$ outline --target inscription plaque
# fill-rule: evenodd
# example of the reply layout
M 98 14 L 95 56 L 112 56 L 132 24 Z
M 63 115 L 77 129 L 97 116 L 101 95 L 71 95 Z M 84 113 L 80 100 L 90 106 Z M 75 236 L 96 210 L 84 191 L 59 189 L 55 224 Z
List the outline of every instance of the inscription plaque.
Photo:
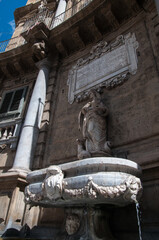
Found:
M 86 59 L 79 59 L 77 62 L 69 72 L 68 83 L 69 87 L 68 100 L 71 105 L 75 99 L 79 101 L 86 97 L 89 90 L 93 88 L 97 88 L 105 86 L 105 87 L 110 88 L 120 84 L 127 79 L 128 73 L 135 74 L 137 70 L 137 61 L 136 50 L 138 47 L 138 42 L 136 41 L 135 34 L 129 34 L 122 36 L 117 37 L 116 41 L 108 45 L 107 42 L 103 41 L 99 43 L 91 49 L 90 54 Z

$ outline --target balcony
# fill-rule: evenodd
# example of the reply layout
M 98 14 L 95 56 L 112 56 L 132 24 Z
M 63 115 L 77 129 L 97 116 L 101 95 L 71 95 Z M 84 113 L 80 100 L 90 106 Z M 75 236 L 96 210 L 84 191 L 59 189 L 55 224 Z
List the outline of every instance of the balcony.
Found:
M 13 38 L 3 41 L 0 42 L 0 53 L 7 51 L 8 51 L 24 44 L 25 44 L 25 39 L 20 36 Z
M 52 11 L 48 11 L 48 9 L 44 10 L 44 11 L 34 15 L 26 20 L 23 27 L 23 32 L 27 31 L 27 30 L 31 29 L 36 25 L 42 22 L 51 30 L 53 29 L 64 22 L 73 16 L 88 5 L 89 3 L 93 1 L 94 0 L 80 0 L 73 6 L 67 9 L 66 11 L 59 15 L 55 17 L 54 16 L 54 12 Z M 26 42 L 23 37 L 19 36 L 15 37 L 8 40 L 2 41 L 0 43 L 0 53 L 2 53 L 10 50 L 25 44 Z
M 32 28 L 36 25 L 42 22 L 49 28 L 52 21 L 52 19 L 54 15 L 55 14 L 51 11 L 47 11 L 49 10 L 48 9 L 44 10 L 44 11 L 34 15 L 34 16 L 31 17 L 26 20 L 23 27 L 23 32 L 24 32 Z
M 88 4 L 92 2 L 94 0 L 81 0 L 76 3 L 76 4 L 69 8 L 64 12 L 56 17 L 52 19 L 51 25 L 49 27 L 50 31 L 51 30 L 62 23 L 67 20 L 73 16 L 88 5 Z
M 20 132 L 22 121 L 22 119 L 20 118 L 12 120 L 5 122 L 1 122 L 0 125 L 0 145 L 6 144 L 4 145 L 10 145 L 11 150 L 12 149 L 15 149 L 17 144 L 18 138 Z

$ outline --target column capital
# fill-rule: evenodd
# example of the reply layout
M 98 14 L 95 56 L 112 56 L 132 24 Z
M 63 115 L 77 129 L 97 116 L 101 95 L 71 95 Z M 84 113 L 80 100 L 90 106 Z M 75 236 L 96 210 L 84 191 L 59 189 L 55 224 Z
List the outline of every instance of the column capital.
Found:
M 40 69 L 44 67 L 48 68 L 49 70 L 51 67 L 51 62 L 47 59 L 49 58 L 44 58 L 43 60 L 36 62 L 36 65 L 38 69 Z

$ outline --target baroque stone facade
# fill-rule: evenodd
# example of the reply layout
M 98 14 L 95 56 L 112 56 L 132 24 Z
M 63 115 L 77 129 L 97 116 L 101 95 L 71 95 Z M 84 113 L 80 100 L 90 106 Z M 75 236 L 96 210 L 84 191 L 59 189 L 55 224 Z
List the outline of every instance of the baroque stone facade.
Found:
M 140 199 L 139 205 L 142 216 L 141 223 L 142 238 L 147 240 L 159 238 L 159 208 L 158 204 L 159 184 L 159 163 L 158 158 L 159 150 L 158 146 L 159 136 L 158 112 L 159 100 L 159 53 L 159 18 L 154 0 L 134 0 L 114 1 L 86 0 L 76 1 L 68 0 L 50 1 L 28 0 L 27 5 L 15 11 L 16 28 L 13 36 L 4 53 L 0 53 L 0 190 L 0 233 L 4 236 L 14 236 L 18 238 L 57 239 L 110 239 L 133 240 L 139 238 L 135 202 Z M 143 192 L 141 197 L 141 181 Z M 139 166 L 142 170 L 142 176 Z

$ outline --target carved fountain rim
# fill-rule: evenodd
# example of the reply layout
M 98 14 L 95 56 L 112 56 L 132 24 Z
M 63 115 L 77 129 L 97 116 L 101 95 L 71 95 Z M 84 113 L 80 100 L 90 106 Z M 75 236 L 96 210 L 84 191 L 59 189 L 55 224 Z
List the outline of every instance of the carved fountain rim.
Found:
M 114 168 L 118 171 L 123 169 L 123 172 L 127 172 L 133 171 L 133 175 L 136 174 L 134 175 L 140 176 L 142 172 L 141 167 L 136 163 L 130 160 L 122 158 L 108 157 L 96 157 L 92 158 L 89 158 L 81 160 L 77 160 L 72 162 L 56 165 L 64 172 L 67 173 L 71 171 L 73 172 L 74 171 L 78 169 L 78 170 L 82 170 L 83 168 L 88 169 L 96 166 L 104 168 L 105 167 L 107 167 L 107 170 L 105 171 L 109 172 L 114 171 Z M 43 168 L 45 169 L 36 170 L 28 174 L 27 179 L 28 182 L 30 183 L 37 182 L 39 178 L 44 178 L 46 174 L 48 168 Z

